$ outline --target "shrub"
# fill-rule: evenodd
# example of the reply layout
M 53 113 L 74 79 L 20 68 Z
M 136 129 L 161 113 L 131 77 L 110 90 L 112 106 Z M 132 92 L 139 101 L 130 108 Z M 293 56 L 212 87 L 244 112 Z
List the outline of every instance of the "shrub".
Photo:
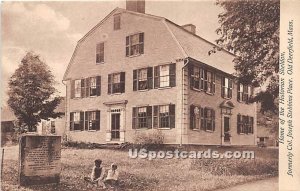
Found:
M 135 136 L 134 137 L 134 142 L 140 150 L 142 148 L 149 150 L 154 150 L 158 149 L 162 147 L 164 143 L 164 136 L 160 130 L 154 130 L 150 132 L 136 132 Z

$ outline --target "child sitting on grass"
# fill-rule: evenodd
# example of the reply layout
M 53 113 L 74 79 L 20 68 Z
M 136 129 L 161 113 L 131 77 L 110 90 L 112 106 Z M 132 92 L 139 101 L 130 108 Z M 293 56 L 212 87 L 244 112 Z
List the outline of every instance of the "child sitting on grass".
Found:
M 111 166 L 111 168 L 112 169 L 108 170 L 107 176 L 104 182 L 105 186 L 118 187 L 119 183 L 118 179 L 119 175 L 119 173 L 117 169 L 117 165 L 113 163 Z
M 92 183 L 97 183 L 98 186 L 102 186 L 105 187 L 104 183 L 103 182 L 103 174 L 101 164 L 102 164 L 102 160 L 98 159 L 97 158 L 94 162 L 94 166 L 92 170 L 92 172 L 89 179 L 89 177 L 84 177 L 84 180 Z

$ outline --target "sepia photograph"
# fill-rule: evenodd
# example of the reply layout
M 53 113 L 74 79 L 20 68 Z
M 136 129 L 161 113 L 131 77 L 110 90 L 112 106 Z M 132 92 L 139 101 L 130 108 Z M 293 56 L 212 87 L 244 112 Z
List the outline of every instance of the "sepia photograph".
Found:
M 293 67 L 295 43 L 293 38 L 298 20 L 294 19 L 287 22 L 281 18 L 283 7 L 289 1 L 271 0 L 196 0 L 190 1 L 134 0 L 108 1 L 1 1 L 1 96 L 1 190 L 40 191 L 44 190 L 77 191 L 105 190 L 160 191 L 215 191 L 256 191 L 297 190 L 292 188 L 283 189 L 279 185 L 280 176 L 286 176 L 299 185 L 299 175 L 295 170 L 300 159 L 295 150 L 297 143 L 293 107 L 295 95 L 295 72 Z M 281 31 L 287 34 L 286 50 L 282 51 Z M 279 161 L 283 146 L 284 153 L 284 162 Z M 279 163 L 288 165 L 279 170 Z M 288 28 L 282 30 L 282 22 Z

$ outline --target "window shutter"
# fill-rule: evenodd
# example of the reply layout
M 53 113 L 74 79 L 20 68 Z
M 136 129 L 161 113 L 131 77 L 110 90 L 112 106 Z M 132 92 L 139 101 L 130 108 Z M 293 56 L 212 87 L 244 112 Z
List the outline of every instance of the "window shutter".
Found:
M 207 76 L 208 78 L 207 73 L 207 71 L 205 70 L 203 70 L 204 82 L 204 90 L 207 91 L 208 85 L 208 81 Z
M 154 69 L 154 88 L 159 88 L 160 86 L 159 87 L 160 81 L 159 76 L 160 78 L 160 67 L 159 66 L 155 66 Z
M 148 67 L 147 72 L 147 77 L 148 89 L 153 89 L 153 68 L 152 67 Z
M 124 93 L 125 91 L 125 72 L 121 72 L 120 77 L 121 89 L 121 93 Z
M 126 38 L 126 56 L 130 56 L 130 52 L 129 48 L 130 46 L 129 42 L 130 40 L 128 35 Z
M 232 98 L 232 92 L 233 86 L 232 79 L 229 79 L 228 82 L 229 87 L 228 92 L 228 97 L 231 98 Z
M 89 120 L 88 122 L 89 111 L 86 111 L 85 114 L 85 128 L 83 129 L 88 130 L 89 130 Z
M 211 85 L 212 83 L 212 88 L 211 86 L 212 90 L 212 93 L 215 93 L 215 81 L 216 75 L 213 73 L 211 73 L 211 76 L 212 80 L 211 78 L 212 82 Z
M 241 124 L 240 126 L 241 122 L 241 116 L 239 113 L 237 116 L 237 133 L 240 134 L 241 132 Z
M 200 128 L 201 130 L 205 130 L 205 123 L 204 112 L 204 108 L 200 107 L 200 114 L 201 124 Z
M 204 109 L 204 130 L 207 130 L 207 126 L 206 128 L 207 124 L 206 126 L 207 114 L 207 110 L 209 109 L 205 108 Z
M 137 125 L 138 127 L 137 120 L 137 108 L 135 107 L 133 107 L 132 114 L 132 129 L 136 129 Z
M 237 101 L 241 101 L 240 92 L 241 91 L 240 88 L 240 83 L 238 83 L 237 86 Z
M 215 130 L 215 112 L 212 108 L 211 110 L 212 120 L 212 128 L 214 132 Z
M 176 63 L 173 63 L 169 65 L 169 69 L 170 81 L 170 87 L 175 87 L 176 85 Z
M 251 129 L 250 133 L 254 134 L 253 133 L 254 117 L 253 119 L 253 117 L 250 117 L 250 123 Z
M 73 123 L 74 125 L 74 112 L 71 112 L 70 115 L 70 128 L 69 126 L 70 131 L 74 130 Z
M 170 119 L 170 128 L 175 128 L 175 104 L 171 104 L 169 105 Z
M 96 63 L 100 63 L 100 44 L 97 44 L 96 47 Z
M 80 112 L 80 129 L 83 130 L 84 130 L 84 112 Z
M 97 76 L 96 79 L 96 95 L 99 96 L 101 95 L 101 76 Z
M 111 94 L 112 92 L 112 74 L 109 74 L 108 77 L 108 94 Z
M 190 129 L 194 129 L 195 127 L 195 115 L 194 111 L 195 107 L 194 105 L 190 105 Z
M 100 130 L 100 112 L 98 109 L 96 112 L 96 130 Z
M 137 70 L 133 70 L 133 91 L 137 91 L 138 82 L 137 77 Z
M 85 92 L 85 79 L 81 79 L 81 96 L 82 98 L 86 97 Z
M 90 78 L 86 78 L 85 80 L 86 82 L 86 90 L 85 88 L 86 92 L 86 97 L 89 97 L 90 95 Z
M 75 97 L 75 80 L 71 80 L 71 99 Z
M 151 129 L 152 127 L 152 106 L 147 106 L 146 113 L 147 111 L 147 125 L 148 129 Z
M 153 128 L 158 128 L 158 116 L 159 118 L 158 113 L 159 106 L 153 106 Z
M 224 98 L 225 97 L 224 93 L 225 95 L 225 87 L 226 89 L 225 84 L 225 77 L 222 77 L 222 81 L 221 84 L 222 82 L 221 91 L 221 97 Z
M 144 33 L 139 33 L 139 44 L 140 42 L 139 47 L 139 53 L 142 54 L 144 53 Z
M 193 74 L 194 76 L 194 66 L 192 65 L 190 65 L 189 68 L 190 84 L 190 88 L 193 89 L 194 87 L 194 79 Z

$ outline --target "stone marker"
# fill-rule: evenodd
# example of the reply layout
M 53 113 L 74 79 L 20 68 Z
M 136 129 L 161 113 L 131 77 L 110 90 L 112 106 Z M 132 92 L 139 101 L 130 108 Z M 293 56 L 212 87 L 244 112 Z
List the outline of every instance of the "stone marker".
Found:
M 55 136 L 49 135 L 45 136 L 37 135 L 25 135 L 21 137 L 19 145 L 19 184 L 22 186 L 29 185 L 42 184 L 59 183 L 60 179 L 61 165 L 61 136 Z

